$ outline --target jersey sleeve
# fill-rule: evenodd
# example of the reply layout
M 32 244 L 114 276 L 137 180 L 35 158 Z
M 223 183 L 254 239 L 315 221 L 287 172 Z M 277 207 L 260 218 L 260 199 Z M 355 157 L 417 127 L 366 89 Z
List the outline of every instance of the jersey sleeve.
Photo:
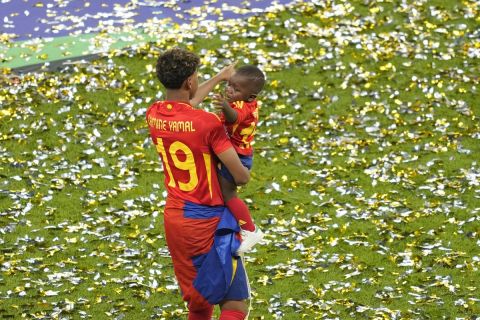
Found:
M 211 119 L 212 128 L 211 129 L 208 136 L 208 143 L 212 148 L 215 154 L 221 153 L 231 147 L 233 147 L 227 135 L 225 128 L 220 120 L 216 115 L 212 114 Z
M 243 109 L 235 109 L 235 110 L 237 113 L 237 118 L 234 124 L 242 123 L 248 116 L 250 112 L 250 110 L 246 108 L 241 108 Z
M 252 102 L 236 101 L 238 102 L 234 102 L 230 105 L 237 113 L 237 117 L 236 121 L 231 124 L 238 124 L 243 122 L 248 118 L 252 115 L 251 114 L 255 111 L 256 105 L 256 101 Z
M 145 119 L 148 126 L 150 127 L 150 115 L 155 107 L 155 103 L 151 105 L 150 105 L 147 110 L 146 114 L 146 118 Z M 156 144 L 155 139 L 156 138 L 152 135 L 150 135 L 151 138 L 154 143 L 155 144 Z

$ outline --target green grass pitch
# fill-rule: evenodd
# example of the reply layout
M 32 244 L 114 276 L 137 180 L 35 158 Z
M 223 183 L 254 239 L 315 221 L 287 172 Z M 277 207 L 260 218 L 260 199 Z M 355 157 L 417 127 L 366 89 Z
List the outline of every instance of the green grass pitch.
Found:
M 84 64 L 73 65 L 66 72 L 43 72 L 21 76 L 18 84 L 11 83 L 5 69 L 0 92 L 0 313 L 3 319 L 185 319 L 186 311 L 175 282 L 163 232 L 162 215 L 165 194 L 159 158 L 150 142 L 144 116 L 147 106 L 163 95 L 153 70 L 159 51 L 177 45 L 196 51 L 202 57 L 201 78 L 211 76 L 229 61 L 258 64 L 267 73 L 268 83 L 258 100 L 262 102 L 251 183 L 241 189 L 240 196 L 248 202 L 256 222 L 267 233 L 265 242 L 246 258 L 253 291 L 251 319 L 478 319 L 480 315 L 480 172 L 479 77 L 480 42 L 478 1 L 390 1 L 310 1 L 236 22 L 226 21 L 213 25 L 197 23 L 158 34 L 158 41 Z M 209 108 L 208 99 L 200 107 Z

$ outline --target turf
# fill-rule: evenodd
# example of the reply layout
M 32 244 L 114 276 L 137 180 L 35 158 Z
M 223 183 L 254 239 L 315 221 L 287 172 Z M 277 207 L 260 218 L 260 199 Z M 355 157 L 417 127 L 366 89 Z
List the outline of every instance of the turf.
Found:
M 480 44 L 478 34 L 478 3 L 473 1 L 369 2 L 302 2 L 285 9 L 239 21 L 172 29 L 168 34 L 157 34 L 159 41 L 126 51 L 111 52 L 111 56 L 59 72 L 22 75 L 17 85 L 6 78 L 0 93 L 0 192 L 0 297 L 2 318 L 52 319 L 185 319 L 186 309 L 181 301 L 164 238 L 162 216 L 165 195 L 159 158 L 150 142 L 144 116 L 149 104 L 163 95 L 153 71 L 156 57 L 162 49 L 179 45 L 202 55 L 201 77 L 211 76 L 229 61 L 257 64 L 267 72 L 268 83 L 260 98 L 262 103 L 251 183 L 240 190 L 258 224 L 267 232 L 266 241 L 246 258 L 253 291 L 251 319 L 475 319 L 480 313 L 479 297 L 480 189 L 478 99 Z M 208 99 L 201 107 L 209 109 Z

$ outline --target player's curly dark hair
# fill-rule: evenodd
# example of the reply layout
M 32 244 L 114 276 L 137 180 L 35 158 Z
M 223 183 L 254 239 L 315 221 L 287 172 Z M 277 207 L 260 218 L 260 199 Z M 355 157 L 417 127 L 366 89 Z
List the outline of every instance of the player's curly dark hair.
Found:
M 168 89 L 179 89 L 184 81 L 196 71 L 199 65 L 200 61 L 199 57 L 195 54 L 186 50 L 179 48 L 174 48 L 163 52 L 159 58 L 158 58 L 156 66 L 156 74 L 160 82 Z
M 255 93 L 259 93 L 263 88 L 265 84 L 266 80 L 265 75 L 257 66 L 253 65 L 244 65 L 235 70 L 236 74 L 240 75 L 245 77 L 251 81 L 250 84 L 251 88 Z

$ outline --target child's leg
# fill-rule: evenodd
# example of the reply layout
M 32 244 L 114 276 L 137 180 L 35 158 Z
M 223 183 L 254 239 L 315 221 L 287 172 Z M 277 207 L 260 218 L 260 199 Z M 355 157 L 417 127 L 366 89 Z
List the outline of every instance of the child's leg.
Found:
M 200 320 L 211 319 L 213 312 L 213 306 L 210 307 L 205 309 L 199 310 L 194 311 L 190 310 L 188 316 L 188 320 Z
M 246 318 L 247 314 L 237 310 L 222 310 L 220 316 L 219 320 L 243 320 Z
M 237 195 L 237 186 L 233 183 L 224 178 L 223 176 L 219 175 L 219 180 L 225 204 L 232 213 L 240 225 L 241 229 L 249 231 L 255 231 L 255 226 L 251 217 L 251 215 L 247 206 Z

